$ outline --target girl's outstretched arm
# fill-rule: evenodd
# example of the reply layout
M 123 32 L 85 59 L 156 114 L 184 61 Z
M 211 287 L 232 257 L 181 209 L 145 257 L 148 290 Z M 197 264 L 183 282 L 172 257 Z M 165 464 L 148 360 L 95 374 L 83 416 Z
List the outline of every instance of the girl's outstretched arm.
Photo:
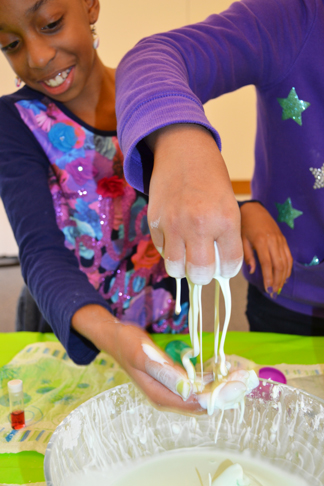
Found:
M 150 220 L 154 243 L 165 250 L 165 256 L 179 273 L 184 266 L 183 255 L 187 250 L 187 261 L 198 267 L 204 268 L 204 282 L 209 280 L 205 267 L 212 264 L 211 248 L 214 240 L 219 244 L 221 261 L 229 267 L 235 267 L 242 253 L 239 230 L 239 217 L 224 164 L 219 152 L 220 140 L 217 131 L 211 126 L 204 113 L 203 103 L 211 99 L 249 84 L 253 84 L 260 88 L 272 85 L 286 73 L 292 65 L 309 28 L 309 21 L 299 22 L 303 18 L 304 10 L 300 4 L 297 10 L 295 0 L 285 2 L 249 0 L 234 3 L 227 11 L 219 15 L 212 15 L 206 21 L 142 40 L 124 58 L 117 69 L 116 78 L 116 108 L 118 124 L 118 137 L 125 157 L 124 170 L 127 181 L 139 190 L 150 193 Z M 296 30 L 290 16 L 293 10 L 297 25 L 303 25 L 303 29 Z M 147 140 L 154 156 L 142 144 L 143 139 Z
M 130 323 L 121 323 L 104 308 L 98 305 L 87 305 L 76 312 L 72 319 L 72 328 L 91 342 L 99 349 L 105 351 L 118 361 L 132 379 L 142 390 L 153 403 L 162 407 L 191 412 L 198 412 L 202 410 L 195 396 L 192 392 L 188 378 L 184 370 L 176 364 L 155 345 L 146 332 Z

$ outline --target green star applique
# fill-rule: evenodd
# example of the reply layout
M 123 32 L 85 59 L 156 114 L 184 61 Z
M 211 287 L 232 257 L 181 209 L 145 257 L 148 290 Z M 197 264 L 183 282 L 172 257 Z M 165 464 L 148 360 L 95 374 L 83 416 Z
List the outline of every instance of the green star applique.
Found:
M 320 261 L 318 257 L 316 256 L 314 256 L 312 260 L 309 264 L 304 264 L 304 266 L 314 266 L 319 265 Z
M 295 89 L 293 86 L 287 98 L 276 98 L 283 110 L 282 115 L 282 120 L 292 119 L 301 126 L 302 124 L 302 119 L 301 115 L 310 105 L 310 103 L 299 99 Z
M 277 203 L 275 203 L 278 210 L 278 214 L 277 221 L 280 222 L 285 222 L 290 228 L 294 229 L 294 221 L 295 219 L 303 214 L 303 212 L 295 209 L 292 206 L 291 200 L 289 197 L 283 204 Z
M 314 168 L 310 168 L 311 173 L 313 174 L 315 178 L 315 182 L 313 188 L 315 189 L 324 188 L 324 163 L 320 169 Z

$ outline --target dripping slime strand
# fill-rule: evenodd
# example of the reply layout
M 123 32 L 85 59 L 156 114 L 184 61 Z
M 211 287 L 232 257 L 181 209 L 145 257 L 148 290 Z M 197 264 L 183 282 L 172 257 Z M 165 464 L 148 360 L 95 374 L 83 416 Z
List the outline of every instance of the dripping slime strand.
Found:
M 176 302 L 175 311 L 176 315 L 179 315 L 181 312 L 181 280 L 180 278 L 176 278 Z
M 214 333 L 214 362 L 215 366 L 217 364 L 218 354 L 219 333 L 219 326 L 220 322 L 219 313 L 219 305 L 220 287 L 219 283 L 216 279 L 215 286 L 215 312 Z M 215 375 L 214 378 L 215 380 Z
M 214 352 L 213 367 L 214 381 L 212 385 L 211 391 L 199 394 L 199 402 L 202 407 L 207 409 L 208 414 L 212 415 L 216 407 L 222 411 L 220 420 L 216 429 L 215 441 L 216 442 L 224 411 L 229 408 L 241 408 L 240 421 L 243 421 L 244 409 L 244 399 L 245 395 L 251 392 L 259 383 L 256 373 L 253 371 L 235 371 L 229 374 L 226 364 L 226 360 L 224 348 L 231 312 L 231 294 L 230 290 L 229 277 L 223 277 L 221 274 L 220 258 L 216 242 L 214 242 L 215 252 L 215 265 L 216 269 L 213 278 L 216 280 L 215 285 L 215 311 L 214 334 Z M 202 305 L 201 301 L 202 289 L 202 285 L 193 284 L 187 275 L 189 291 L 189 313 L 188 317 L 190 338 L 191 338 L 192 348 L 182 354 L 182 362 L 195 392 L 203 392 L 204 388 L 203 373 L 202 334 L 203 329 L 202 320 Z M 220 288 L 224 296 L 225 308 L 225 315 L 222 336 L 219 344 L 220 325 L 219 310 L 219 300 Z M 196 371 L 194 366 L 191 361 L 191 357 L 196 357 L 200 354 L 201 380 L 196 380 Z M 178 278 L 177 285 L 177 297 L 176 299 L 180 307 L 180 300 L 181 282 Z M 241 269 L 238 264 L 237 271 L 233 276 Z M 198 322 L 199 324 L 199 336 L 198 333 Z

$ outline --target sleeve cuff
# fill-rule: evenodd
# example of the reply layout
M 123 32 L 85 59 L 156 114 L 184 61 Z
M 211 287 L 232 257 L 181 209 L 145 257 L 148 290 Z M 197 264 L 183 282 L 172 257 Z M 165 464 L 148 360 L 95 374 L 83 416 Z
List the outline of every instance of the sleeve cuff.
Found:
M 88 301 L 84 301 L 75 306 L 67 312 L 63 321 L 69 325 L 64 326 L 62 330 L 62 335 L 57 336 L 65 348 L 69 357 L 78 365 L 86 365 L 93 361 L 99 352 L 100 352 L 93 343 L 84 337 L 72 328 L 71 323 L 73 315 L 81 308 L 87 305 L 99 305 L 103 307 L 111 313 L 111 310 L 109 306 L 98 293 L 98 298 L 89 299 Z
M 220 150 L 221 148 L 221 142 L 219 134 L 210 124 L 204 113 L 203 107 L 199 101 L 186 95 L 173 94 L 175 95 L 160 96 L 150 100 L 136 109 L 127 120 L 123 121 L 118 125 L 122 128 L 118 132 L 121 148 L 125 156 L 124 169 L 125 176 L 130 185 L 142 192 L 147 192 L 153 166 L 151 158 L 142 157 L 142 154 L 138 147 L 139 142 L 151 133 L 159 129 L 173 124 L 188 123 L 201 125 L 208 129 L 212 134 Z
M 251 203 L 256 202 L 260 204 L 260 205 L 264 207 L 264 206 L 261 201 L 254 199 L 250 199 L 242 201 L 237 201 L 240 208 L 245 204 L 247 203 Z

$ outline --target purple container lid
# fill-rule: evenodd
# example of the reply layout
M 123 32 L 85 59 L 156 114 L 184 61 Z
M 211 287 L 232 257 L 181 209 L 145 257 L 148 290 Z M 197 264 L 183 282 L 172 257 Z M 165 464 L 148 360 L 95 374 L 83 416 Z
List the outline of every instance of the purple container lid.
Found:
M 279 370 L 275 368 L 271 367 L 262 367 L 264 368 L 260 368 L 258 374 L 260 379 L 266 379 L 274 381 L 280 383 L 286 384 L 287 382 L 285 375 Z

